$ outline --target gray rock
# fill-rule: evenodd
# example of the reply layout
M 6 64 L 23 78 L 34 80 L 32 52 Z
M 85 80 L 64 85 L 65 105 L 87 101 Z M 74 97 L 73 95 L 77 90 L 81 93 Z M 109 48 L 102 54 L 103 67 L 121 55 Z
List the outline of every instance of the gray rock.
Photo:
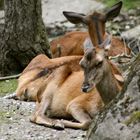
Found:
M 63 16 L 62 11 L 73 11 L 82 13 L 86 13 L 85 14 L 90 12 L 91 11 L 96 10 L 103 9 L 104 5 L 102 3 L 91 0 L 72 0 L 74 1 L 70 0 L 42 0 L 42 15 L 45 25 L 47 26 L 52 23 L 65 21 L 67 19 Z

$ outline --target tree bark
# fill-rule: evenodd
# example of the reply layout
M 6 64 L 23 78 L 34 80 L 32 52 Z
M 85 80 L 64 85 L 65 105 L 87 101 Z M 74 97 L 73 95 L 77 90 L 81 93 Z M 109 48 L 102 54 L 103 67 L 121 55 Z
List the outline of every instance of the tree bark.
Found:
M 139 140 L 140 138 L 140 89 L 140 54 L 139 54 L 136 59 L 131 66 L 130 71 L 129 69 L 130 72 L 126 81 L 124 87 L 122 91 L 109 105 L 105 107 L 105 109 L 96 116 L 91 125 L 91 126 L 88 131 L 86 138 L 86 140 L 130 140 L 134 139 L 135 140 Z
M 0 70 L 0 76 L 2 76 L 14 74 L 21 72 L 34 57 L 39 54 L 45 54 L 51 58 L 51 54 L 49 48 L 50 48 L 46 33 L 46 30 L 42 19 L 41 0 L 5 0 L 5 25 L 3 33 L 1 36 L 0 45 L 0 63 L 1 61 Z

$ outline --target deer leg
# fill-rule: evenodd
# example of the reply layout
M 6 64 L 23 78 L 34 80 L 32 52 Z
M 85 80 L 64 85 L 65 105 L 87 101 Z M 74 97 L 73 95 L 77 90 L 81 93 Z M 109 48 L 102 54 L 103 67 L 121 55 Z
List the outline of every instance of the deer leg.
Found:
M 52 98 L 48 97 L 49 98 L 42 98 L 42 99 L 40 103 L 37 103 L 36 109 L 35 113 L 31 116 L 30 121 L 37 124 L 43 125 L 47 127 L 52 127 L 58 129 L 64 129 L 64 127 L 63 122 L 62 124 L 60 120 L 55 120 L 48 118 L 47 117 L 45 114 L 46 110 L 49 108 L 51 101 Z
M 75 122 L 64 120 L 61 121 L 64 123 L 65 127 L 68 127 L 77 129 L 81 129 L 85 130 L 88 129 L 91 122 L 91 118 L 88 113 L 86 113 L 84 109 L 78 104 L 80 103 L 74 102 L 73 102 L 69 104 L 67 108 L 67 112 L 71 114 L 75 120 L 79 121 L 77 122 Z

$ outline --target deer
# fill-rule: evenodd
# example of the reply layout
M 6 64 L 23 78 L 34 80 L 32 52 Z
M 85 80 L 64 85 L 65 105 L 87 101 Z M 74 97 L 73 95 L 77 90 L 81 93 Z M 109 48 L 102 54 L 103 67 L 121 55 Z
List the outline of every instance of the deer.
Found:
M 115 77 L 113 70 L 112 64 L 108 58 L 108 52 L 111 45 L 109 40 L 103 47 L 98 47 L 100 46 L 95 47 L 92 45 L 85 44 L 84 55 L 79 63 L 80 65 L 76 64 L 82 69 L 74 70 L 76 63 L 74 60 L 71 64 L 64 65 L 53 70 L 53 71 L 45 80 L 43 84 L 38 91 L 37 96 L 37 104 L 35 112 L 31 115 L 30 121 L 37 124 L 58 129 L 70 128 L 87 130 L 92 120 L 97 112 L 98 112 L 107 104 L 121 91 L 123 84 L 118 81 Z M 73 118 L 75 121 L 68 120 Z
M 34 96 L 36 103 L 36 108 L 30 119 L 31 122 L 48 127 L 52 127 L 58 129 L 63 129 L 66 127 L 77 129 L 81 129 L 86 130 L 89 126 L 96 113 L 98 112 L 116 96 L 122 88 L 123 84 L 123 79 L 116 66 L 111 63 L 108 58 L 111 45 L 111 36 L 109 35 L 103 40 L 102 45 L 97 40 L 93 42 L 92 39 L 86 39 L 84 43 L 84 56 L 68 56 L 50 59 L 46 56 L 41 55 L 33 59 L 30 64 L 26 67 L 21 76 L 21 87 L 25 86 L 26 88 L 24 89 L 25 95 L 23 96 L 29 96 L 29 94 L 35 91 L 36 95 Z M 69 12 L 65 12 L 65 15 L 70 18 L 71 16 Z M 79 17 L 71 18 L 71 19 L 79 21 Z M 36 91 L 30 88 L 37 88 Z M 68 120 L 73 118 L 75 121 Z M 83 92 L 88 92 L 88 94 L 84 94 Z M 104 16 L 107 18 L 107 15 Z M 39 82 L 39 78 L 41 81 Z
M 90 15 L 85 16 L 85 15 L 77 13 L 71 12 L 63 12 L 63 13 L 67 19 L 71 22 L 75 24 L 82 22 L 87 24 L 89 31 L 89 33 L 83 32 L 79 32 L 78 34 L 74 32 L 73 33 L 69 33 L 65 38 L 65 36 L 58 40 L 61 45 L 61 42 L 64 46 L 61 53 L 62 56 L 75 55 L 83 55 L 84 49 L 80 46 L 85 46 L 86 43 L 87 48 L 90 47 L 99 45 L 100 47 L 106 44 L 107 44 L 109 40 L 111 42 L 111 46 L 109 51 L 108 52 L 108 56 L 112 56 L 120 53 L 124 50 L 124 46 L 119 44 L 123 44 L 122 43 L 115 41 L 113 41 L 117 39 L 106 33 L 105 32 L 105 22 L 110 19 L 112 19 L 118 15 L 122 6 L 122 2 L 120 2 L 112 6 L 112 7 L 109 11 L 104 14 L 102 14 L 95 12 Z M 41 54 L 33 59 L 29 64 L 24 70 L 22 74 L 18 80 L 18 87 L 16 91 L 13 96 L 15 98 L 22 100 L 32 101 L 36 101 L 37 92 L 39 88 L 39 86 L 43 81 L 46 78 L 42 77 L 38 79 L 36 78 L 35 78 L 39 72 L 43 69 L 48 66 L 48 64 L 50 61 L 45 55 Z M 112 63 L 113 71 L 114 69 L 115 76 L 118 80 L 123 82 L 123 78 L 119 75 L 121 75 L 119 71 L 116 66 Z M 54 49 L 56 45 L 57 41 L 56 39 L 55 41 L 53 41 L 55 45 L 51 44 L 52 46 L 52 52 L 53 56 L 58 57 L 54 55 L 57 53 L 54 50 Z M 64 59 L 63 58 L 59 61 L 63 63 L 60 66 L 66 63 L 66 60 L 63 64 Z M 76 40 L 83 41 L 81 42 L 77 42 Z M 96 26 L 98 26 L 98 30 L 96 30 Z M 77 40 L 72 39 L 72 35 L 73 37 Z M 129 50 L 127 47 L 127 52 L 129 52 Z M 67 56 L 68 63 L 71 62 L 69 61 Z M 57 66 L 58 66 L 60 65 L 58 63 Z M 119 47 L 123 46 L 123 48 Z
M 88 29 L 88 32 L 76 31 L 71 32 L 67 33 L 63 36 L 55 39 L 50 42 L 51 48 L 50 47 L 52 54 L 53 58 L 62 56 L 75 55 L 82 55 L 84 54 L 83 47 L 85 45 L 83 45 L 87 38 L 91 40 L 94 46 L 96 46 L 96 44 L 100 44 L 100 46 L 103 46 L 105 38 L 109 37 L 108 36 L 108 34 L 105 30 L 105 26 L 106 22 L 111 20 L 117 16 L 119 15 L 122 6 L 122 2 L 121 1 L 117 3 L 110 8 L 106 12 L 102 13 L 95 11 L 91 13 L 86 15 L 82 13 L 80 13 L 64 11 L 63 14 L 67 19 L 69 21 L 74 24 L 79 24 L 81 23 L 86 25 Z M 109 53 L 109 56 L 115 56 L 121 54 L 130 54 L 130 50 L 119 37 L 112 36 L 111 43 L 111 47 L 108 53 Z
M 47 77 L 42 85 L 38 91 L 37 96 L 37 104 L 36 109 L 32 116 L 31 115 L 30 121 L 37 124 L 55 128 L 59 129 L 63 129 L 66 127 L 77 129 L 81 129 L 86 130 L 89 126 L 96 113 L 98 112 L 113 99 L 114 99 L 117 94 L 121 91 L 123 84 L 119 82 L 116 78 L 114 73 L 114 69 L 111 63 L 108 58 L 109 54 L 109 50 L 111 47 L 111 37 L 107 37 L 102 45 L 98 44 L 98 42 L 94 43 L 90 40 L 87 39 L 84 45 L 84 55 L 79 64 L 84 71 L 78 69 L 78 71 L 74 70 L 75 63 L 74 60 L 72 64 L 67 64 L 57 68 Z M 71 118 L 75 120 L 75 122 L 67 119 L 71 119 Z M 62 119 L 53 119 L 55 118 L 60 118 Z M 81 93 L 85 92 L 89 94 Z M 68 14 L 69 16 L 69 11 Z M 79 16 L 78 19 L 79 21 Z
M 14 99 L 17 99 L 25 101 L 36 101 L 37 93 L 41 85 L 51 72 L 54 69 L 63 65 L 71 63 L 74 61 L 78 61 L 83 57 L 81 56 L 69 56 L 58 58 L 53 59 L 49 59 L 46 55 L 42 54 L 40 54 L 32 60 L 24 70 L 18 80 L 18 86 L 15 93 L 12 95 Z M 76 65 L 75 68 L 76 70 Z

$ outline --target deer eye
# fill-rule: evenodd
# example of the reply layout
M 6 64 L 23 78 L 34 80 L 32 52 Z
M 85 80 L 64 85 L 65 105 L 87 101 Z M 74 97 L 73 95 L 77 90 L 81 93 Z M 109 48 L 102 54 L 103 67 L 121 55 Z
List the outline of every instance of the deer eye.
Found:
M 97 68 L 98 67 L 101 67 L 103 63 L 103 61 L 100 61 L 96 63 Z

